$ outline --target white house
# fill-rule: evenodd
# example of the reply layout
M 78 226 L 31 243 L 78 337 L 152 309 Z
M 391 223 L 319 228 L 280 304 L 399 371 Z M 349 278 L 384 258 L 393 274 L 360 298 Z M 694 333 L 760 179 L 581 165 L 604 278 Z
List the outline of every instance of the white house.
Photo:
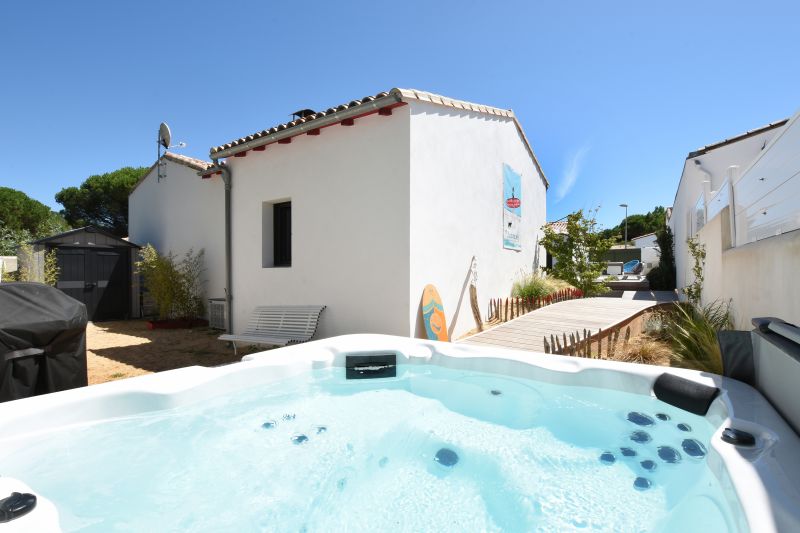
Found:
M 657 246 L 656 232 L 654 232 L 632 238 L 633 247 L 638 248 L 642 248 L 653 247 Z
M 441 294 L 452 339 L 475 327 L 470 307 L 469 286 L 473 257 L 476 261 L 478 304 L 485 311 L 489 299 L 508 295 L 518 274 L 538 267 L 542 251 L 538 243 L 545 218 L 545 197 L 548 183 L 513 111 L 455 100 L 417 90 L 395 89 L 322 111 L 301 110 L 294 120 L 211 149 L 216 165 L 201 174 L 229 182 L 232 330 L 238 334 L 257 305 L 325 304 L 317 336 L 370 332 L 424 337 L 419 304 L 425 284 L 434 284 Z M 214 202 L 217 215 L 223 207 L 221 191 Z
M 687 238 L 694 236 L 707 247 L 702 301 L 706 303 L 716 300 L 731 300 L 737 328 L 749 330 L 751 318 L 758 316 L 775 316 L 800 324 L 800 284 L 796 278 L 800 261 L 800 184 L 800 124 L 796 115 L 790 119 L 780 121 L 690 153 L 686 161 L 669 222 L 674 235 L 678 287 L 684 287 L 693 280 L 691 270 L 693 262 L 686 245 Z
M 641 274 L 646 275 L 650 270 L 658 265 L 660 258 L 660 254 L 657 243 L 656 232 L 646 234 L 631 239 L 634 248 L 637 248 L 641 250 L 641 256 L 640 260 L 644 264 L 644 268 Z
M 190 249 L 195 251 L 204 250 L 204 262 L 206 270 L 204 274 L 206 295 L 211 298 L 224 298 L 225 276 L 223 186 L 221 179 L 200 180 L 197 173 L 207 169 L 212 163 L 181 155 L 167 152 L 162 157 L 135 186 L 129 197 L 129 240 L 140 245 L 151 244 L 162 254 L 173 253 L 178 259 Z M 134 301 L 133 316 L 138 316 L 140 302 Z

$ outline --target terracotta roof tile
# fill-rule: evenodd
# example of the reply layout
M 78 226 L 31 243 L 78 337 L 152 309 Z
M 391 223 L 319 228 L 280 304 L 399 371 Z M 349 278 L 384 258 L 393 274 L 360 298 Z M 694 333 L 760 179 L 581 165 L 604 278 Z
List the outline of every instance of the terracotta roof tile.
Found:
M 556 222 L 550 222 L 546 224 L 549 227 L 557 234 L 567 234 L 567 221 L 558 221 Z
M 162 159 L 170 160 L 174 162 L 202 172 L 213 166 L 212 162 L 202 160 L 183 155 L 170 152 L 166 152 L 162 155 Z M 131 194 L 135 191 L 142 182 L 147 178 L 158 163 L 158 160 L 148 170 L 131 189 Z
M 274 142 L 278 139 L 270 139 L 258 140 L 294 128 L 300 128 L 297 134 L 314 129 L 314 122 L 329 117 L 319 126 L 323 126 L 336 119 L 330 115 L 365 106 L 366 112 L 377 107 L 382 107 L 407 100 L 415 100 L 429 102 L 454 108 L 508 118 L 513 120 L 523 140 L 546 187 L 549 183 L 518 120 L 512 111 L 453 99 L 440 95 L 413 89 L 394 88 L 389 91 L 382 92 L 320 111 L 302 118 L 295 119 L 212 148 L 209 155 L 214 159 L 228 157 L 238 152 L 247 150 L 253 147 Z M 280 134 L 279 138 L 287 137 L 287 134 Z M 385 102 L 380 101 L 385 98 Z
M 166 152 L 162 157 L 200 171 L 205 170 L 213 164 L 212 162 L 202 160 L 183 155 L 170 152 Z

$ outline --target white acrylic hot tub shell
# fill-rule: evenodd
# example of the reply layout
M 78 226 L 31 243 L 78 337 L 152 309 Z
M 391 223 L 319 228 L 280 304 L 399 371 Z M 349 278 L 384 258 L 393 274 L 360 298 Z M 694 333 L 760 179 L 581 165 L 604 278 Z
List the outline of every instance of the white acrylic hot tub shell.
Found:
M 666 369 L 658 367 L 484 347 L 478 347 L 379 335 L 347 335 L 249 355 L 239 363 L 215 368 L 191 367 L 0 404 L 0 453 L 7 453 L 20 445 L 21 437 L 39 433 L 43 436 L 57 427 L 93 423 L 99 420 L 189 404 L 247 387 L 279 380 L 315 368 L 344 365 L 345 354 L 396 352 L 399 363 L 440 365 L 446 367 L 495 373 L 559 384 L 609 388 L 651 396 L 652 384 Z M 746 384 L 714 375 L 679 369 L 668 369 L 673 373 L 700 383 L 719 387 L 723 391 L 712 405 L 706 418 L 718 429 L 712 440 L 709 464 L 724 488 L 737 494 L 751 531 L 800 531 L 800 439 L 759 393 Z M 0 526 L 0 531 L 58 531 L 56 510 L 43 495 L 38 495 L 40 503 L 30 515 Z M 756 434 L 757 446 L 751 449 L 738 448 L 723 442 L 719 437 L 723 428 L 731 426 Z M 7 494 L 13 490 L 29 492 L 23 481 L 0 477 L 0 493 Z

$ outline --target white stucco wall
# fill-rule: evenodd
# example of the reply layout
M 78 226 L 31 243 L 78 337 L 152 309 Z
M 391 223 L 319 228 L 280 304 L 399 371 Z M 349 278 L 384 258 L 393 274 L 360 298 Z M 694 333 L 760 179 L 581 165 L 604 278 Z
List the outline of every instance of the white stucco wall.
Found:
M 709 212 L 707 224 L 697 233 L 698 238 L 706 247 L 706 255 L 702 301 L 706 304 L 717 300 L 730 301 L 737 329 L 750 329 L 752 317 L 775 316 L 794 323 L 800 322 L 800 284 L 796 278 L 800 264 L 800 163 L 800 124 L 796 115 L 736 176 L 732 176 L 733 204 Z M 689 257 L 686 261 L 690 269 L 692 262 Z
M 800 229 L 800 114 L 793 117 L 772 140 L 747 169 L 743 169 L 740 178 L 733 183 L 733 197 L 735 204 L 735 244 L 739 246 L 762 239 L 772 238 L 783 233 Z
M 761 152 L 763 147 L 783 129 L 780 127 L 713 149 L 708 152 L 686 160 L 673 204 L 673 210 L 669 222 L 674 237 L 677 287 L 681 288 L 687 286 L 693 279 L 691 272 L 692 262 L 686 243 L 687 238 L 695 234 L 696 217 L 694 212 L 698 199 L 702 196 L 708 209 L 714 199 L 724 198 L 724 191 L 730 182 L 735 182 L 741 174 Z M 708 214 L 719 213 L 724 206 L 712 206 Z M 708 171 L 710 178 L 702 170 Z M 710 183 L 703 184 L 707 179 Z M 699 166 L 694 161 L 699 161 Z
M 698 234 L 698 239 L 706 245 L 706 261 L 702 299 L 704 305 L 717 300 L 730 301 L 736 329 L 751 329 L 751 319 L 755 317 L 774 316 L 795 324 L 800 323 L 800 284 L 797 279 L 797 273 L 800 266 L 800 229 L 777 236 L 730 248 L 729 219 L 729 209 L 725 209 L 720 216 L 713 218 Z
M 190 249 L 197 251 L 203 248 L 205 257 L 206 297 L 224 297 L 225 277 L 224 244 L 224 190 L 222 181 L 219 175 L 209 179 L 200 179 L 196 170 L 167 159 L 162 172 L 167 177 L 159 182 L 157 178 L 157 169 L 153 168 L 147 176 L 129 196 L 129 240 L 140 245 L 152 244 L 161 254 L 172 253 L 179 258 Z
M 322 130 L 319 136 L 296 135 L 290 144 L 272 144 L 261 152 L 250 151 L 244 158 L 231 157 L 227 160 L 232 173 L 232 228 L 234 333 L 242 332 L 254 307 L 261 305 L 318 304 L 327 306 L 321 317 L 317 338 L 352 333 L 379 333 L 407 335 L 409 256 L 409 132 L 408 105 L 395 109 L 392 116 L 373 115 L 357 119 L 354 126 L 335 125 Z M 292 201 L 292 265 L 286 268 L 262 266 L 262 210 L 263 202 Z
M 641 262 L 645 264 L 643 275 L 646 275 L 649 271 L 658 266 L 660 259 L 660 251 L 657 246 L 647 246 L 642 248 L 641 249 Z
M 655 234 L 651 234 L 649 235 L 643 236 L 632 239 L 633 246 L 638 248 L 653 247 L 657 246 L 657 240 Z
M 513 282 L 522 270 L 531 272 L 539 248 L 539 262 L 543 267 L 545 259 L 544 250 L 537 245 L 546 217 L 546 189 L 512 119 L 465 111 L 429 103 L 411 102 L 411 135 L 410 298 L 411 304 L 407 320 L 413 335 L 424 336 L 420 318 L 420 302 L 424 286 L 430 282 L 436 286 L 442 298 L 451 338 L 456 338 L 475 327 L 469 299 L 469 271 L 473 255 L 477 260 L 477 290 L 481 313 L 485 320 L 489 298 L 509 297 Z M 522 252 L 503 249 L 503 166 L 504 162 L 522 176 Z

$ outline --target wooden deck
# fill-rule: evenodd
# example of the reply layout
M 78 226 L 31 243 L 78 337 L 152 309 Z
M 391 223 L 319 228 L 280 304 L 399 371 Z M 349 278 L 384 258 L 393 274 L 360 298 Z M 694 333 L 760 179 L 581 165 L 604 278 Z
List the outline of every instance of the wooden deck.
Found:
M 633 300 L 618 298 L 597 297 L 565 301 L 550 305 L 536 310 L 485 331 L 459 341 L 464 344 L 493 346 L 540 352 L 544 352 L 544 337 L 567 335 L 586 329 L 595 334 L 599 329 L 606 330 L 637 315 L 645 309 L 658 305 L 659 301 L 653 300 Z

